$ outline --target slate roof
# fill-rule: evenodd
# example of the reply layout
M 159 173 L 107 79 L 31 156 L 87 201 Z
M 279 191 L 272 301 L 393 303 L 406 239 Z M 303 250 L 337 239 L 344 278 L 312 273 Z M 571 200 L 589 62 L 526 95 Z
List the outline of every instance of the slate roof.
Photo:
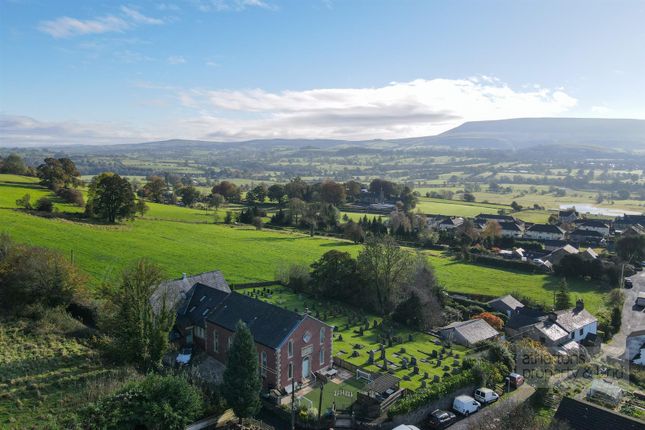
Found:
M 533 224 L 533 225 L 529 227 L 527 231 L 548 233 L 563 234 L 564 230 L 558 226 L 551 224 Z
M 210 322 L 234 332 L 238 320 L 244 321 L 249 328 L 256 342 L 271 348 L 278 348 L 284 340 L 306 317 L 295 312 L 238 293 L 232 292 L 211 311 L 206 318 Z M 312 335 L 317 336 L 317 332 Z
M 633 418 L 622 415 L 585 401 L 575 399 L 568 397 L 564 397 L 560 403 L 555 415 L 556 420 L 565 421 L 574 430 L 620 429 L 623 430 L 641 430 L 645 429 L 645 424 Z
M 498 309 L 504 311 L 510 311 L 521 308 L 525 305 L 511 295 L 505 295 L 507 296 L 500 297 L 492 300 L 488 302 L 488 305 L 494 308 L 494 309 Z
M 545 319 L 547 314 L 543 310 L 527 307 L 521 308 L 509 318 L 505 326 L 512 329 L 516 330 L 539 322 Z
M 447 217 L 439 224 L 444 225 L 451 225 L 458 226 L 462 224 L 463 224 L 464 221 L 463 218 L 458 217 L 456 218 Z
M 607 222 L 600 220 L 591 219 L 587 219 L 577 224 L 580 226 L 588 227 L 603 228 L 609 228 L 609 224 Z
M 571 208 L 570 208 L 562 210 L 559 211 L 559 216 L 567 216 L 572 214 L 576 214 L 577 215 L 578 213 L 574 206 Z
M 562 328 L 559 324 L 552 322 L 547 319 L 539 322 L 534 325 L 535 329 L 539 331 L 543 335 L 550 340 L 555 342 L 567 337 L 569 333 Z
M 518 224 L 514 222 L 500 222 L 499 224 L 502 230 L 505 231 L 514 231 L 521 232 L 522 230 Z
M 576 307 L 572 309 L 556 311 L 557 319 L 557 324 L 569 332 L 580 329 L 586 325 L 597 321 L 597 319 L 585 309 Z
M 497 336 L 499 333 L 483 319 L 474 319 L 472 320 L 455 322 L 441 328 L 440 331 L 449 330 L 453 329 L 471 344 L 486 340 Z
M 191 289 L 188 295 L 185 306 L 182 306 L 183 310 L 178 317 L 178 324 L 185 326 L 196 325 L 203 326 L 204 321 L 208 313 L 226 298 L 231 293 L 198 283 L 196 283 Z
M 638 224 L 645 225 L 645 215 L 641 214 L 642 215 L 630 215 L 626 214 L 621 217 L 619 217 L 615 219 L 615 223 L 630 225 Z
M 571 236 L 575 236 L 592 237 L 601 239 L 605 236 L 603 234 L 597 231 L 593 230 L 592 230 L 577 229 L 570 233 Z
M 182 278 L 162 282 L 152 295 L 151 302 L 155 308 L 159 308 L 164 292 L 167 296 L 168 303 L 174 308 L 177 308 L 180 314 L 184 313 L 186 303 L 185 299 L 187 298 L 189 292 L 194 285 L 198 283 L 223 291 L 227 292 L 231 291 L 221 272 L 216 270 L 189 276 L 182 276 Z
M 516 218 L 510 215 L 491 214 L 487 214 L 481 213 L 475 217 L 476 219 L 493 220 L 501 220 L 509 222 L 515 222 Z

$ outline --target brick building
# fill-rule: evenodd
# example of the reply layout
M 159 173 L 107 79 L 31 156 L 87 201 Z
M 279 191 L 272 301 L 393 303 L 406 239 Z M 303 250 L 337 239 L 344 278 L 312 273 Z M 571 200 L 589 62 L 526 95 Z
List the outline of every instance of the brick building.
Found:
M 330 367 L 332 363 L 332 327 L 307 314 L 301 314 L 234 292 L 227 292 L 198 283 L 194 285 L 187 297 L 186 301 L 178 310 L 176 329 L 184 343 L 195 345 L 220 362 L 226 364 L 228 350 L 232 342 L 236 324 L 240 319 L 248 326 L 254 338 L 258 354 L 258 360 L 264 389 L 280 388 L 289 388 L 295 378 L 296 386 L 310 379 L 313 373 Z

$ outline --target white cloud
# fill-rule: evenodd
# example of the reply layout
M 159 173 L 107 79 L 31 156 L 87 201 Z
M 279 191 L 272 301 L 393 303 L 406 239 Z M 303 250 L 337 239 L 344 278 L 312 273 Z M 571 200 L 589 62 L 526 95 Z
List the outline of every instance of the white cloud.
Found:
M 0 115 L 0 146 L 40 146 L 74 144 L 109 144 L 144 141 L 153 138 L 152 134 L 137 130 L 127 124 L 105 123 L 82 123 L 74 121 L 60 122 L 54 122 L 40 121 L 30 117 L 13 115 Z
M 451 128 L 465 121 L 520 117 L 553 116 L 567 111 L 575 106 L 577 101 L 560 89 L 552 90 L 541 88 L 517 92 L 494 78 L 475 79 L 456 80 L 450 79 L 416 80 L 408 82 L 395 82 L 377 88 L 353 88 L 317 89 L 298 91 L 268 92 L 260 89 L 240 90 L 214 90 L 194 89 L 177 92 L 178 99 L 185 107 L 197 110 L 201 117 L 191 120 L 192 125 L 202 129 L 212 138 L 253 138 L 270 136 L 347 138 L 354 139 L 408 137 L 435 134 Z
M 137 10 L 126 6 L 122 6 L 121 11 L 134 22 L 142 24 L 153 25 L 159 25 L 163 24 L 163 20 L 146 16 Z
M 97 34 L 113 32 L 123 32 L 138 25 L 158 25 L 163 24 L 162 20 L 144 15 L 137 10 L 126 6 L 121 6 L 121 16 L 110 15 L 83 20 L 65 16 L 50 20 L 40 22 L 37 29 L 55 38 L 67 38 L 90 34 Z
M 172 65 L 174 65 L 183 64 L 187 62 L 185 58 L 182 56 L 177 55 L 175 56 L 171 56 L 167 58 L 167 62 Z
M 125 141 L 135 142 L 150 139 L 182 138 L 216 140 L 240 140 L 260 138 L 328 138 L 349 139 L 398 138 L 433 135 L 454 127 L 466 121 L 526 117 L 558 116 L 576 107 L 577 101 L 561 89 L 531 88 L 518 91 L 495 79 L 420 79 L 408 82 L 394 82 L 384 86 L 369 88 L 343 88 L 296 91 L 269 92 L 261 89 L 232 90 L 184 89 L 171 86 L 162 86 L 144 82 L 135 84 L 137 88 L 155 93 L 154 97 L 171 96 L 176 102 L 167 107 L 175 112 L 178 103 L 186 114 L 176 120 L 155 124 L 144 124 L 139 127 L 117 124 L 46 123 L 23 117 L 10 117 L 5 121 L 0 121 L 0 134 L 5 142 L 115 143 Z
M 110 32 L 121 32 L 129 28 L 129 24 L 121 18 L 110 15 L 108 16 L 85 20 L 81 20 L 69 17 L 62 17 L 47 21 L 42 21 L 38 27 L 40 31 L 44 32 L 56 38 L 66 38 L 80 35 L 105 33 Z
M 259 8 L 272 10 L 276 9 L 276 6 L 264 0 L 193 0 L 193 2 L 200 11 L 206 12 L 217 11 L 215 12 L 234 11 L 242 11 L 251 8 Z

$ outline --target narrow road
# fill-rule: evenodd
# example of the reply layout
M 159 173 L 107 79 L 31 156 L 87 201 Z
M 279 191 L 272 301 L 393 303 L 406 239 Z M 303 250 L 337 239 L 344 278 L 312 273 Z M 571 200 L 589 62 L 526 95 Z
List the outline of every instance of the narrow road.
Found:
M 506 395 L 496 402 L 490 405 L 484 407 L 478 412 L 457 422 L 450 427 L 451 430 L 468 430 L 477 427 L 477 424 L 483 420 L 491 420 L 496 418 L 496 412 L 502 407 L 506 410 L 510 408 L 516 407 L 525 402 L 535 391 L 533 387 L 527 384 L 524 384 L 508 395 Z
M 636 330 L 645 329 L 645 308 L 634 305 L 639 292 L 645 292 L 645 271 L 642 271 L 631 277 L 634 285 L 632 289 L 623 289 L 625 299 L 623 307 L 621 328 L 620 332 L 615 335 L 610 342 L 606 344 L 602 343 L 602 351 L 605 355 L 616 358 L 621 358 L 625 351 L 627 335 Z

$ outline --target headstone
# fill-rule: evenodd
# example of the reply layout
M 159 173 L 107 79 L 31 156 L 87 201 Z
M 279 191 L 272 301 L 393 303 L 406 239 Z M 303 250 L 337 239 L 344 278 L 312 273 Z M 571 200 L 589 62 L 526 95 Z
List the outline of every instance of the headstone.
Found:
M 413 342 L 414 337 L 412 336 L 414 335 L 410 334 L 408 336 L 408 342 Z
M 425 380 L 422 380 L 421 383 L 421 388 L 426 388 L 427 385 Z
M 423 379 L 424 377 L 424 379 L 428 379 L 429 377 L 429 375 L 427 371 L 425 372 L 424 373 Z
M 438 375 L 434 375 L 433 378 L 433 382 L 437 383 L 438 382 L 440 381 L 440 377 Z
M 431 356 L 434 358 L 436 358 L 438 354 L 437 351 L 438 350 L 434 350 L 431 352 Z
M 352 358 L 355 358 L 359 356 L 359 352 L 356 350 L 354 350 L 351 355 Z
M 405 358 L 403 358 L 402 361 L 402 367 L 403 369 L 407 369 L 408 365 L 408 360 Z
M 373 364 L 374 362 L 374 351 L 372 350 L 369 351 L 368 364 Z
M 412 356 L 411 359 L 411 365 L 415 366 L 417 365 L 417 361 L 416 357 Z
M 342 334 L 339 334 L 338 339 L 338 341 L 343 341 L 343 337 Z
M 399 350 L 399 354 L 405 354 L 406 352 L 405 348 L 401 347 Z
M 459 360 L 455 359 L 454 361 L 453 359 L 453 367 L 455 367 L 459 366 Z
M 384 361 L 386 360 L 386 356 L 385 349 L 382 345 L 381 347 L 381 351 L 380 349 L 381 355 L 380 359 Z
M 455 356 L 455 358 L 459 359 L 460 358 L 460 354 L 458 353 L 456 353 Z
M 403 380 L 408 381 L 410 381 L 410 377 L 408 375 L 404 375 L 403 378 Z
M 413 373 L 414 375 L 418 375 L 419 374 L 419 370 L 418 366 L 414 366 L 413 369 Z

